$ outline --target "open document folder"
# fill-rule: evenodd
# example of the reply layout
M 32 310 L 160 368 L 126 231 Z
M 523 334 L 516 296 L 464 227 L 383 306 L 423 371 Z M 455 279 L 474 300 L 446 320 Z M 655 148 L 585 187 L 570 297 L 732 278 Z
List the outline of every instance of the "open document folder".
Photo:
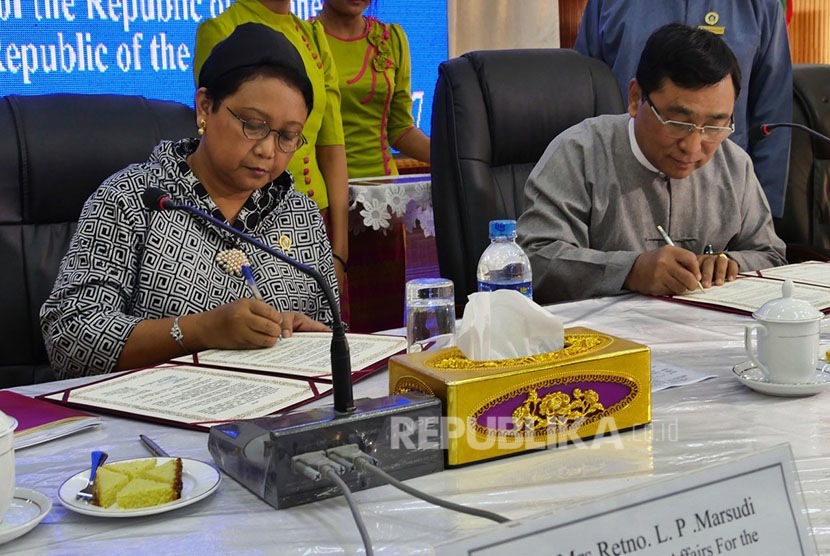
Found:
M 734 282 L 728 282 L 721 286 L 713 286 L 702 292 L 697 290 L 673 296 L 669 299 L 704 307 L 748 314 L 755 312 L 767 301 L 781 297 L 783 281 L 790 278 L 794 283 L 794 297 L 808 302 L 821 311 L 827 313 L 830 309 L 830 263 L 818 262 L 805 262 L 752 272 L 742 273 Z
M 99 381 L 44 395 L 43 398 L 76 407 L 191 428 L 206 429 L 215 424 L 259 417 L 295 408 L 328 394 L 332 388 L 330 357 L 331 333 L 303 332 L 279 341 L 274 347 L 257 350 L 211 350 L 180 358 L 161 365 L 102 377 Z M 406 339 L 401 337 L 361 334 L 347 334 L 351 354 L 353 383 L 383 368 L 389 356 L 405 351 Z

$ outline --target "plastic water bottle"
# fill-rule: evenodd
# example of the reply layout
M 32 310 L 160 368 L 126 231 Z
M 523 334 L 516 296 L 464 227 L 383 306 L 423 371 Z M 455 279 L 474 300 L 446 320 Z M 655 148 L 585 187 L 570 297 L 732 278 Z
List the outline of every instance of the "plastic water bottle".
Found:
M 528 257 L 516 242 L 516 220 L 494 220 L 489 223 L 489 236 L 492 242 L 484 251 L 478 263 L 477 276 L 479 291 L 494 291 L 500 289 L 514 289 L 532 299 L 532 272 Z

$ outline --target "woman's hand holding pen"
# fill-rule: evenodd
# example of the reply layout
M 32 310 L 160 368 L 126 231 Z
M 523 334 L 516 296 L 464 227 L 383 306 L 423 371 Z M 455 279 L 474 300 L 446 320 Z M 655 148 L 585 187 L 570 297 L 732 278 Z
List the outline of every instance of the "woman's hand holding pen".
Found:
M 330 330 L 327 326 L 304 315 L 294 312 L 280 312 L 266 302 L 248 298 L 243 298 L 205 312 L 189 314 L 179 317 L 178 322 L 182 337 L 178 346 L 170 335 L 171 318 L 159 319 L 144 319 L 137 324 L 122 352 L 116 368 L 122 370 L 154 365 L 184 354 L 211 349 L 251 349 L 272 347 L 281 338 L 287 338 L 297 331 L 309 331 L 322 332 Z
M 280 312 L 266 302 L 254 299 L 243 298 L 197 315 L 190 319 L 190 332 L 184 329 L 184 318 L 182 324 L 185 337 L 189 335 L 195 345 L 187 345 L 193 351 L 208 349 L 250 349 L 271 347 L 281 338 L 290 337 L 294 331 L 329 331 L 327 326 L 304 315 L 293 312 Z

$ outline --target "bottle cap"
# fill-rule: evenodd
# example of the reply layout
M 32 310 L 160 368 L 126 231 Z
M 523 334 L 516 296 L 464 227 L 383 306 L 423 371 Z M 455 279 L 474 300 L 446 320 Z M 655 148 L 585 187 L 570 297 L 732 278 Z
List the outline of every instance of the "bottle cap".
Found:
M 505 220 L 496 220 L 490 221 L 489 228 L 489 235 L 490 239 L 503 238 L 508 238 L 513 239 L 517 237 L 516 228 L 516 221 L 504 219 Z

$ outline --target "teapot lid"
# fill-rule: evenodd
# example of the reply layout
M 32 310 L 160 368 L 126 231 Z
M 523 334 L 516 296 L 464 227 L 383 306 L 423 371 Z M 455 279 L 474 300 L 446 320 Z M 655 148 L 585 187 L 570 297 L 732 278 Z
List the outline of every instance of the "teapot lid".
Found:
M 813 321 L 824 317 L 824 315 L 810 303 L 801 299 L 797 299 L 793 297 L 794 286 L 792 280 L 787 279 L 782 286 L 782 297 L 768 301 L 761 306 L 752 316 L 757 319 L 767 321 L 790 322 Z

